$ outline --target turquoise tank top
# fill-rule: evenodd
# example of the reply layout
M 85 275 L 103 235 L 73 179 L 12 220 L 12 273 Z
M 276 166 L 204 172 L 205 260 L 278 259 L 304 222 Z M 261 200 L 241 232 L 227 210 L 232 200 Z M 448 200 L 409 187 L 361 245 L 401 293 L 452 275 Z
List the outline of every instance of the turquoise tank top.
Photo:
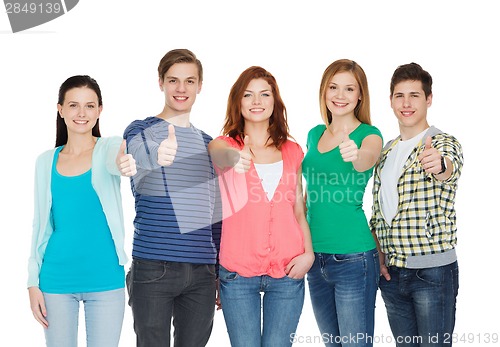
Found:
M 51 220 L 55 229 L 48 242 L 40 273 L 39 284 L 40 288 L 43 292 L 57 294 L 92 292 L 112 290 L 124 287 L 124 268 L 120 265 L 111 234 L 100 200 L 91 183 L 91 170 L 76 176 L 64 176 L 58 173 L 56 167 L 57 160 L 62 147 L 55 151 L 52 167 L 51 180 L 52 203 L 51 208 Z

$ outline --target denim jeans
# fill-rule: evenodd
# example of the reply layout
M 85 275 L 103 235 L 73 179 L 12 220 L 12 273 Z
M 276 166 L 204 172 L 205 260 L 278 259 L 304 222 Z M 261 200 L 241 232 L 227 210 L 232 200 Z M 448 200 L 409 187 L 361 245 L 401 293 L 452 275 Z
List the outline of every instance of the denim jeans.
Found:
M 119 289 L 99 292 L 94 292 L 67 294 L 55 294 L 43 293 L 47 311 L 47 318 L 49 325 L 45 332 L 46 343 L 47 347 L 76 347 L 78 342 L 78 322 L 80 301 L 84 303 L 87 344 L 88 347 L 117 347 L 119 342 L 124 315 L 125 303 L 125 293 L 124 288 Z
M 282 278 L 274 278 L 267 276 L 243 277 L 234 272 L 230 272 L 220 265 L 219 271 L 220 283 L 220 296 L 223 313 L 232 347 L 278 347 L 291 346 L 293 334 L 296 330 L 302 310 L 304 299 L 304 280 L 293 279 L 286 276 Z
M 127 286 L 129 294 L 129 303 L 132 309 L 134 324 L 138 347 L 170 347 L 171 323 L 174 327 L 173 338 L 175 347 L 201 347 L 207 344 L 212 330 L 215 307 L 216 288 L 215 265 L 184 263 L 159 261 L 141 260 L 137 258 L 133 260 L 131 268 L 127 275 Z
M 337 254 L 315 253 L 315 260 L 307 275 L 310 295 L 314 314 L 325 346 L 353 346 L 360 347 L 373 345 L 374 324 L 375 304 L 380 271 L 378 253 L 376 249 L 366 252 L 347 254 Z
M 435 347 L 452 345 L 452 336 L 455 322 L 456 299 L 458 292 L 458 262 L 438 267 L 418 269 L 412 269 L 389 267 L 390 281 L 381 278 L 380 284 L 381 294 L 385 304 L 391 329 L 398 347 L 424 347 L 431 346 Z

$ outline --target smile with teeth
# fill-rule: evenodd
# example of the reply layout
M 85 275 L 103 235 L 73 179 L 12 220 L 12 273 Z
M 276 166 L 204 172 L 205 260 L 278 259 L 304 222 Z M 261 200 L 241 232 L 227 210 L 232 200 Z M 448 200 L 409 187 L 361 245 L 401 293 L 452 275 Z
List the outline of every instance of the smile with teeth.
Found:
M 252 112 L 262 112 L 265 110 L 262 108 L 253 108 L 249 110 Z
M 186 96 L 174 96 L 174 99 L 178 101 L 185 101 L 189 98 Z
M 414 112 L 412 111 L 401 111 L 401 113 L 404 117 L 408 117 L 412 115 L 413 115 Z
M 344 107 L 348 105 L 348 103 L 343 103 L 333 102 L 334 105 L 338 107 Z
M 88 122 L 88 120 L 74 120 L 75 123 L 80 124 L 87 124 Z

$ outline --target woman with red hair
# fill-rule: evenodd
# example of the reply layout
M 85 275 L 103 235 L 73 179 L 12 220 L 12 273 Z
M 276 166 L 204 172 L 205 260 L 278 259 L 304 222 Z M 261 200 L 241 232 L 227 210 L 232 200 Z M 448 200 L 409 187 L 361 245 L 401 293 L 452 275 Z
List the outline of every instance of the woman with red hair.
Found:
M 273 346 L 291 346 L 304 301 L 304 277 L 314 260 L 309 229 L 305 216 L 301 182 L 301 163 L 304 155 L 300 146 L 290 139 L 285 106 L 281 98 L 275 78 L 263 68 L 255 66 L 247 69 L 240 75 L 230 91 L 223 135 L 210 142 L 209 151 L 218 172 L 223 204 L 223 219 L 219 269 L 220 291 L 220 300 L 232 347 Z

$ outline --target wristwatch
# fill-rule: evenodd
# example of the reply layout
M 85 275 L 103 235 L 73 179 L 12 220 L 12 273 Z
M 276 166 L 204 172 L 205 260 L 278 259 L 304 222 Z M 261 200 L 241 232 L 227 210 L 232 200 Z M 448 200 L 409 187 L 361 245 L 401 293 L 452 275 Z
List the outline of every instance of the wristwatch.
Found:
M 444 156 L 441 156 L 441 171 L 437 173 L 439 175 L 445 172 L 447 169 L 446 161 Z

